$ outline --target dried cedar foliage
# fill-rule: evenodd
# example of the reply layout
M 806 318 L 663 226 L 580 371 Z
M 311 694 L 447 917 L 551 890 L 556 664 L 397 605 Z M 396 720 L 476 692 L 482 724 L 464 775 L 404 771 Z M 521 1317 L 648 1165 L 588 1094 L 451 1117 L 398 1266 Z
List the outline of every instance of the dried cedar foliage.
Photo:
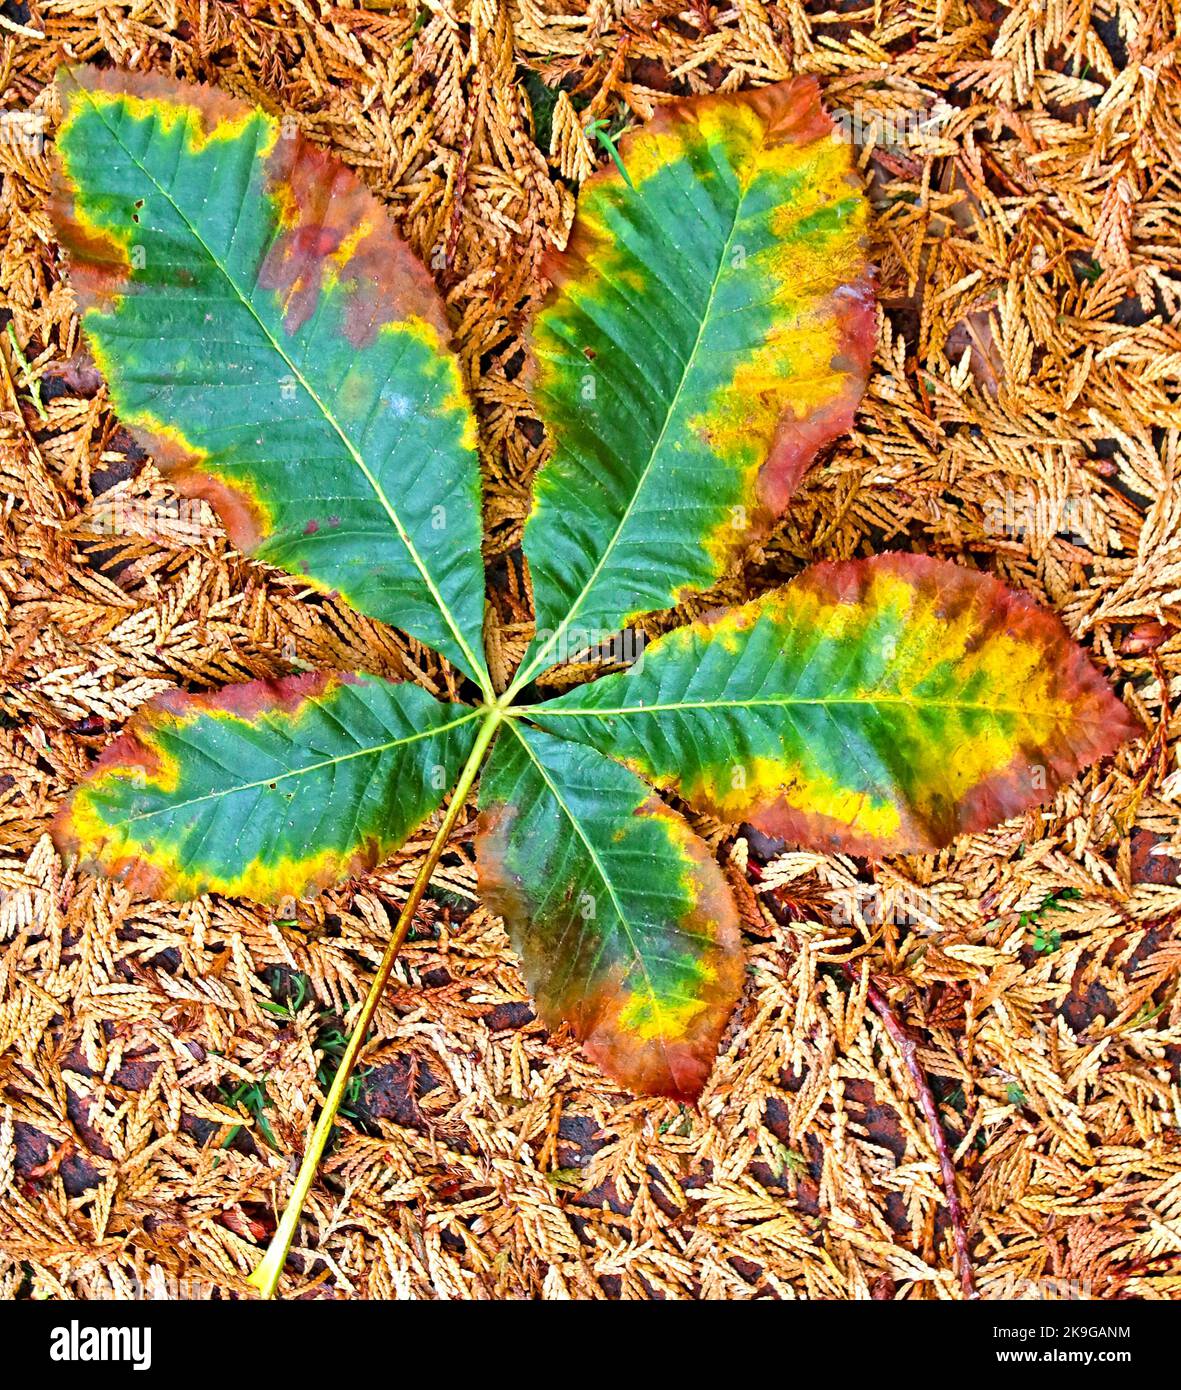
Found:
M 806 562 L 895 546 L 976 561 L 1053 605 L 1155 732 L 1019 825 L 971 838 L 946 855 L 877 865 L 791 853 L 714 838 L 742 894 L 751 950 L 748 988 L 699 1113 L 619 1095 L 563 1039 L 540 1032 L 499 927 L 474 906 L 470 854 L 462 831 L 385 1002 L 363 1076 L 313 1199 L 287 1287 L 320 1296 L 953 1298 L 958 1292 L 935 1154 L 900 1058 L 839 961 L 861 960 L 914 1033 L 955 1151 L 982 1296 L 1046 1293 L 1168 1298 L 1181 1291 L 1181 1216 L 1178 784 L 1168 698 L 1181 672 L 1181 492 L 1179 488 L 1179 6 L 928 0 L 836 12 L 799 4 L 446 3 L 350 5 L 32 0 L 0 6 L 0 894 L 0 1290 L 6 1295 L 234 1294 L 263 1242 L 349 1007 L 357 1004 L 425 837 L 358 886 L 276 914 L 239 902 L 156 905 L 60 868 L 43 832 L 49 812 L 113 731 L 152 692 L 328 664 L 414 674 L 442 694 L 445 678 L 422 650 L 232 553 L 205 510 L 180 506 L 120 426 L 85 359 L 45 213 L 55 112 L 48 84 L 61 55 L 171 70 L 279 108 L 359 167 L 443 286 L 484 426 L 494 673 L 520 652 L 529 612 L 514 548 L 543 446 L 521 381 L 520 329 L 541 293 L 540 257 L 568 228 L 578 182 L 604 153 L 580 134 L 596 118 L 616 132 L 664 96 L 816 72 L 858 142 L 874 202 L 884 311 L 877 367 L 856 431 L 818 470 L 789 520 L 718 593 L 732 600 Z M 790 910 L 773 918 L 758 903 L 768 887 Z

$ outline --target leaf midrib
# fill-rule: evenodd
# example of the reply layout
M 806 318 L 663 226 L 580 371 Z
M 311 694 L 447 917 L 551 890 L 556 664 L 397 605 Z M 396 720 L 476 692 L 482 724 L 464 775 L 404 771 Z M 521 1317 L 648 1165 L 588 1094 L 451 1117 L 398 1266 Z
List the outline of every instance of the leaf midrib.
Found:
M 910 699 L 902 696 L 856 696 L 803 698 L 795 697 L 661 702 L 653 704 L 622 705 L 614 707 L 550 708 L 543 704 L 524 708 L 519 712 L 537 717 L 612 717 L 642 714 L 673 713 L 692 710 L 718 710 L 752 708 L 767 708 L 894 705 L 915 709 L 947 709 L 1015 715 L 1033 719 L 1037 712 L 1029 707 L 967 701 Z
M 176 812 L 190 806 L 263 787 L 268 787 L 290 778 L 308 774 L 362 757 L 373 756 L 447 732 L 481 717 L 482 711 L 474 708 L 470 713 L 441 725 L 417 731 L 409 735 L 326 759 L 281 773 L 234 785 L 222 790 L 172 802 L 152 810 L 121 818 L 119 824 L 128 825 L 157 816 Z
M 334 415 L 259 315 L 256 309 L 168 190 L 128 147 L 87 88 L 79 83 L 77 89 L 82 93 L 90 107 L 125 154 L 168 202 L 258 326 L 274 350 L 293 374 L 340 440 L 364 476 L 390 519 L 460 650 L 470 663 L 471 673 L 485 696 L 489 697 L 493 694 L 482 661 L 477 659 L 389 498 L 375 476 Z M 257 141 L 253 158 L 257 158 Z

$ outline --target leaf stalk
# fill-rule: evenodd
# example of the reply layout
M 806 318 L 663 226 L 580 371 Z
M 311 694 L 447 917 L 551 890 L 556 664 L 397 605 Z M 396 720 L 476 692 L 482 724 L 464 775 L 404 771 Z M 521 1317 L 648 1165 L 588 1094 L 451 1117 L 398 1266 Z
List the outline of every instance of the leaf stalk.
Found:
M 456 783 L 446 812 L 406 898 L 346 1046 L 308 1144 L 282 1216 L 261 1261 L 246 1281 L 266 1299 L 273 1298 L 312 1184 L 381 997 L 423 895 L 480 770 L 492 740 L 505 714 L 502 705 L 488 705 L 470 755 Z

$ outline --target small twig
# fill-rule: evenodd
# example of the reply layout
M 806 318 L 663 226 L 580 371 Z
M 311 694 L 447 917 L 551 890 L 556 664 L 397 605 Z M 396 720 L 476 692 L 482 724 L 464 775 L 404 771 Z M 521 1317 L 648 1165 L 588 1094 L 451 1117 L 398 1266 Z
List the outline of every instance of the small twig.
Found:
M 930 1131 L 939 1162 L 942 1182 L 953 1238 L 958 1276 L 964 1297 L 971 1300 L 977 1297 L 965 1216 L 957 1189 L 955 1165 L 934 1097 L 918 1056 L 918 1044 L 894 1011 L 885 994 L 866 976 L 866 997 L 901 1055 Z M 778 922 L 787 927 L 793 924 L 772 890 L 761 896 Z M 852 962 L 840 962 L 843 972 L 855 987 L 861 984 L 861 974 Z
M 597 139 L 612 159 L 619 172 L 632 192 L 636 191 L 635 186 L 625 166 L 613 136 L 608 132 L 606 119 L 600 118 L 589 123 L 585 129 L 585 135 Z
M 48 417 L 42 403 L 40 380 L 33 373 L 26 356 L 17 341 L 12 321 L 7 323 L 7 332 L 13 356 L 24 373 L 25 385 L 32 403 L 41 419 L 46 421 Z
M 448 233 L 444 249 L 444 270 L 449 274 L 453 269 L 463 222 L 463 204 L 467 189 L 468 177 L 473 145 L 474 119 L 466 124 L 459 153 L 459 165 L 453 193 L 453 202 L 449 220 Z
M 44 32 L 25 25 L 11 19 L 4 15 L 0 15 L 0 26 L 14 34 L 43 41 L 46 37 Z
M 872 979 L 866 979 L 866 997 L 900 1052 L 915 1088 L 920 1106 L 927 1121 L 938 1157 L 952 1231 L 961 1286 L 965 1298 L 971 1299 L 977 1297 L 965 1218 L 958 1194 L 954 1161 L 932 1092 L 917 1054 L 918 1044 L 895 1013 L 885 995 L 873 984 Z M 859 973 L 851 963 L 843 963 L 842 968 L 849 979 L 856 985 L 860 984 Z

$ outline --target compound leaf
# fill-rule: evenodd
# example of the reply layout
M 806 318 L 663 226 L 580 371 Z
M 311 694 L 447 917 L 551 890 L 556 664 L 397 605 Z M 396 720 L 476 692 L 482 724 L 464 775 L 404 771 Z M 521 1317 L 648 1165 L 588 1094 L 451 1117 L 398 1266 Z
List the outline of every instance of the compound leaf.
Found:
M 524 542 L 533 582 L 539 635 L 524 667 L 529 674 L 563 657 L 562 638 L 573 628 L 610 634 L 639 613 L 675 605 L 687 591 L 710 587 L 747 543 L 777 517 L 819 447 L 848 429 L 865 384 L 874 338 L 872 290 L 864 250 L 866 206 L 853 172 L 850 146 L 835 134 L 813 79 L 798 79 L 753 92 L 672 102 L 620 146 L 628 179 L 611 166 L 584 183 L 570 243 L 551 269 L 555 289 L 531 331 L 538 407 L 555 443 L 555 457 L 539 475 Z
M 416 685 L 392 683 L 378 678 L 320 673 L 231 685 L 209 696 L 172 692 L 155 698 L 139 710 L 58 812 L 52 830 L 59 849 L 153 897 L 183 899 L 212 891 L 267 901 L 305 894 L 371 868 L 398 847 L 437 807 L 454 782 L 474 742 L 479 717 L 473 708 L 441 704 Z
M 872 559 L 815 565 L 791 584 L 741 607 L 677 630 L 646 648 L 638 668 L 576 689 L 531 711 L 542 726 L 611 754 L 660 787 L 673 789 L 692 806 L 808 847 L 866 854 L 936 850 L 960 833 L 993 825 L 1042 801 L 1083 767 L 1143 730 L 1103 681 L 1054 615 L 987 576 L 921 555 L 886 554 Z
M 683 820 L 630 772 L 589 749 L 523 726 L 514 718 L 500 734 L 483 778 L 477 856 L 481 892 L 488 905 L 504 918 L 543 1022 L 552 1028 L 567 1020 L 591 1057 L 607 1073 L 635 1091 L 693 1099 L 708 1077 L 722 1030 L 740 991 L 743 971 L 736 910 L 728 887 L 707 846 Z
M 344 166 L 269 115 L 214 90 L 150 75 L 82 69 L 58 79 L 64 107 L 53 212 L 91 349 L 109 383 L 115 407 L 184 496 L 207 499 L 237 546 L 430 643 L 480 681 L 487 680 L 479 651 L 484 599 L 479 475 L 474 425 L 439 298 L 425 270 L 393 229 L 384 208 Z

